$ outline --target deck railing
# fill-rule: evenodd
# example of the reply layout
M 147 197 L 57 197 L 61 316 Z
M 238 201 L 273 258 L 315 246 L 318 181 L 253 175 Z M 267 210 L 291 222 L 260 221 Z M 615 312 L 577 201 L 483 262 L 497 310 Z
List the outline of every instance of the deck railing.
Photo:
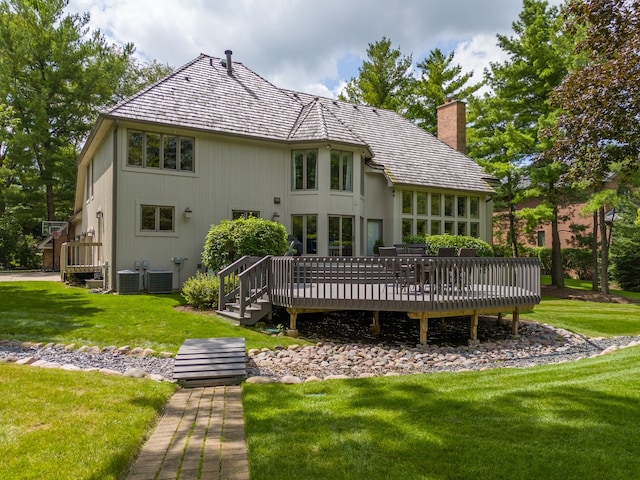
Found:
M 73 273 L 80 273 L 101 272 L 103 267 L 102 256 L 102 243 L 98 242 L 67 242 L 62 244 L 60 255 L 60 267 L 61 277 L 64 282 L 66 274 Z
M 274 304 L 292 308 L 360 309 L 390 311 L 448 311 L 506 306 L 533 305 L 540 302 L 540 265 L 538 259 L 524 258 L 491 258 L 385 257 L 271 257 L 271 298 Z
M 220 289 L 220 309 L 229 301 L 240 303 L 242 311 L 257 299 L 267 296 L 274 305 L 301 310 L 310 309 L 363 310 L 428 312 L 444 312 L 514 307 L 536 305 L 540 300 L 540 265 L 538 259 L 524 258 L 493 258 L 383 257 L 338 257 L 286 256 L 262 258 L 244 257 L 219 273 L 220 283 L 226 287 Z
M 253 285 L 257 289 L 263 292 L 267 289 L 266 275 L 260 266 L 253 267 L 258 263 L 271 257 L 260 257 L 244 256 L 218 272 L 219 284 L 219 308 L 223 308 L 227 303 L 238 302 L 243 315 L 245 310 L 252 302 L 257 292 L 249 291 L 249 285 Z M 251 275 L 243 273 L 249 270 L 252 272 Z

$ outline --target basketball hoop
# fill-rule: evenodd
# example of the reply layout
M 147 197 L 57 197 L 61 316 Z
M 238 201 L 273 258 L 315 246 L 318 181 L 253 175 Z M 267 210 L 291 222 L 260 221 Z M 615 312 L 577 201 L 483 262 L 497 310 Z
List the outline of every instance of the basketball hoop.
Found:
M 53 230 L 51 233 L 52 237 L 55 239 L 59 239 L 61 236 L 61 230 Z

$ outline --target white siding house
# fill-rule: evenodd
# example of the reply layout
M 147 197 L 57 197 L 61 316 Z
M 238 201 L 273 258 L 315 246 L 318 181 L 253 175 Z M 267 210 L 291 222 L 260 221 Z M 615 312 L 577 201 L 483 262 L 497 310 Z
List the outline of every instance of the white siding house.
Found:
M 200 257 L 210 225 L 248 213 L 280 222 L 302 242 L 304 254 L 355 256 L 371 254 L 375 240 L 381 237 L 388 246 L 400 242 L 408 234 L 467 234 L 491 242 L 491 178 L 471 159 L 393 112 L 279 89 L 243 65 L 232 61 L 228 52 L 226 60 L 202 55 L 142 92 L 100 115 L 79 157 L 75 211 L 75 232 L 102 244 L 99 262 L 107 264 L 106 287 L 117 290 L 117 271 L 135 269 L 173 271 L 173 289 L 179 288 L 184 280 L 202 268 Z

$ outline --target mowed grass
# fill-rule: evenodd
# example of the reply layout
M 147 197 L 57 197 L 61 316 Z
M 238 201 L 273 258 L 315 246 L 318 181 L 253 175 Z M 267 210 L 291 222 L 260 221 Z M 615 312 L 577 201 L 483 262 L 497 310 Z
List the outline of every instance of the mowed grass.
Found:
M 627 335 L 640 335 L 640 294 L 633 292 L 623 292 L 618 290 L 611 292 L 635 300 L 637 295 L 638 303 L 606 303 L 564 299 L 544 295 L 541 303 L 535 307 L 533 311 L 522 313 L 522 318 L 545 323 L 591 337 L 605 337 Z M 590 290 L 591 286 L 588 282 L 566 279 L 566 287 L 586 290 Z M 549 279 L 543 276 L 543 284 L 550 284 Z
M 175 386 L 169 383 L 159 383 L 147 380 L 105 376 L 94 372 L 72 372 L 6 364 L 0 365 L 0 478 L 7 479 L 59 480 L 64 479 L 123 479 L 142 446 L 151 426 L 156 422 Z
M 592 283 L 589 281 L 577 279 L 564 278 L 565 287 L 583 290 L 592 290 Z M 631 292 L 618 289 L 614 286 L 610 288 L 610 293 L 616 295 L 631 299 L 640 302 L 640 292 Z M 542 285 L 551 285 L 551 277 L 548 275 L 541 275 L 541 281 Z
M 302 479 L 329 480 L 485 479 L 608 480 L 637 478 L 640 471 L 640 414 L 640 346 L 604 356 L 572 363 L 526 369 L 504 369 L 476 372 L 404 376 L 295 385 L 245 385 L 243 389 L 246 425 L 252 480 Z
M 72 287 L 56 282 L 0 282 L 0 339 L 16 339 L 22 341 L 73 343 L 81 345 L 148 347 L 160 351 L 177 352 L 186 338 L 245 337 L 247 348 L 272 348 L 276 345 L 286 345 L 306 342 L 296 339 L 281 337 L 272 337 L 250 328 L 237 327 L 211 313 L 206 314 L 181 311 L 174 308 L 185 303 L 180 295 L 131 295 L 95 294 L 84 288 Z

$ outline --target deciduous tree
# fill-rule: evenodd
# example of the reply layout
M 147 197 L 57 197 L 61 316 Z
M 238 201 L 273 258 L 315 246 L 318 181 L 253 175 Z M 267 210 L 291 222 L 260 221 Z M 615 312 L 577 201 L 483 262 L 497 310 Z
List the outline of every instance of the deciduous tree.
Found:
M 584 63 L 568 75 L 552 96 L 552 104 L 563 112 L 553 133 L 558 137 L 549 155 L 569 168 L 569 179 L 590 189 L 596 193 L 604 188 L 615 165 L 619 172 L 620 182 L 637 171 L 640 147 L 640 9 L 638 2 L 626 0 L 571 0 L 568 5 L 566 26 L 568 31 L 584 30 L 584 38 L 577 44 L 576 51 Z M 608 251 L 605 216 L 605 206 L 601 205 L 599 210 L 601 290 L 608 294 Z

